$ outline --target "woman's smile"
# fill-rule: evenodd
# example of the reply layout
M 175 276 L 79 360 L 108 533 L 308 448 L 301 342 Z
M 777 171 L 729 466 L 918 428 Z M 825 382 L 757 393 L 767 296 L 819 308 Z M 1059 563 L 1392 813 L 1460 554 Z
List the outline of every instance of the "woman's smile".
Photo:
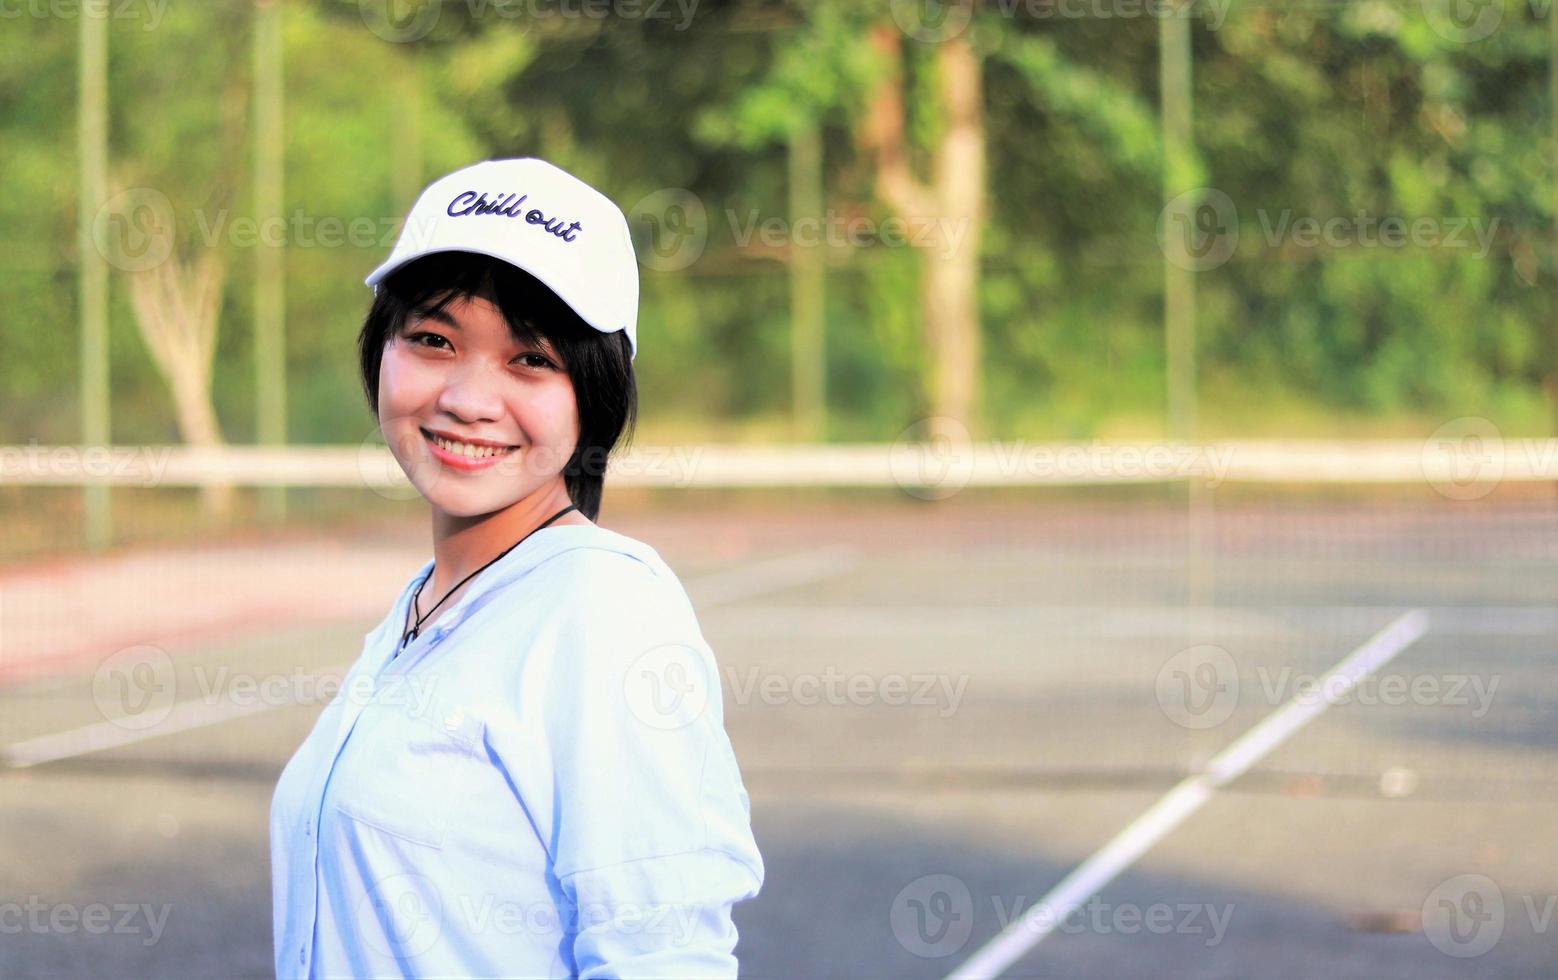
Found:
M 495 464 L 517 450 L 518 446 L 505 446 L 482 442 L 464 441 L 424 428 L 419 428 L 435 459 L 449 467 L 466 472 L 484 469 Z

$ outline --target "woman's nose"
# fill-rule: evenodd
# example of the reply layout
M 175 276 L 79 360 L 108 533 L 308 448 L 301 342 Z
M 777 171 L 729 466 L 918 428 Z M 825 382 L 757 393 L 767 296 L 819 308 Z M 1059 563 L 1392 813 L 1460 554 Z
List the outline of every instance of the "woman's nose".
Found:
M 502 401 L 499 387 L 492 376 L 481 364 L 473 362 L 454 369 L 446 378 L 438 399 L 437 407 L 466 422 L 496 420 L 502 413 Z

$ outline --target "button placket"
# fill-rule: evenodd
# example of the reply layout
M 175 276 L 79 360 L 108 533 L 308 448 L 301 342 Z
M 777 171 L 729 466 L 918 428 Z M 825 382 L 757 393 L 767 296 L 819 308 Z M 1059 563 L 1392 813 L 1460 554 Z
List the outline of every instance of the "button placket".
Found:
M 318 926 L 319 908 L 319 841 L 312 836 L 311 830 L 324 805 L 324 798 L 345 744 L 349 740 L 362 712 L 378 695 L 382 688 L 377 676 L 369 675 L 370 679 L 366 683 L 366 689 L 360 698 L 345 691 L 340 707 L 341 718 L 333 740 L 328 764 L 314 786 L 309 798 L 312 802 L 312 816 L 305 819 L 305 837 L 311 841 L 308 884 L 310 914 L 308 931 L 309 937 Z M 299 963 L 307 970 L 310 938 L 304 938 L 299 951 Z
M 381 678 L 391 672 L 404 674 L 411 670 L 432 651 L 437 648 L 457 624 L 440 621 L 420 635 L 381 666 L 377 676 Z

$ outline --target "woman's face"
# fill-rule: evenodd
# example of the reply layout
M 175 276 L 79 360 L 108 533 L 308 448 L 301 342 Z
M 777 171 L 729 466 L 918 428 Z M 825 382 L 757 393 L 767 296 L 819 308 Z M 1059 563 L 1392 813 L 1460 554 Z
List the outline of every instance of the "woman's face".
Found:
M 402 330 L 387 341 L 380 366 L 378 396 L 379 425 L 395 457 L 422 496 L 451 517 L 474 517 L 501 510 L 555 483 L 558 490 L 563 486 L 562 472 L 579 439 L 579 422 L 573 384 L 556 351 L 515 341 L 500 311 L 486 299 L 461 297 L 450 301 L 438 314 L 409 316 Z

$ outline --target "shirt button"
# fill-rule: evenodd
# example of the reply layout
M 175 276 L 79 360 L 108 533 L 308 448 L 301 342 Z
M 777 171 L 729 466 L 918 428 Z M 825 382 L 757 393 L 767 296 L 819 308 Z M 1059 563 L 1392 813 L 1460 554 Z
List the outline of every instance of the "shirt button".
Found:
M 299 960 L 300 964 L 305 964 L 307 960 L 307 950 L 305 946 L 300 951 L 300 956 Z
M 305 821 L 305 836 L 311 836 L 311 819 Z

